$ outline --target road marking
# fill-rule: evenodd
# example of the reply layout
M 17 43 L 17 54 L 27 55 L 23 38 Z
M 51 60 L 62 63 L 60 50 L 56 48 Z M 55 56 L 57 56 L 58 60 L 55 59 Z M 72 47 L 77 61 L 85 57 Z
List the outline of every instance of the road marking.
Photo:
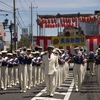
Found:
M 63 92 L 63 93 L 56 92 L 54 93 L 59 95 L 60 94 L 65 95 L 64 99 L 60 99 L 51 97 L 52 98 L 48 97 L 39 97 L 44 93 L 46 93 L 46 87 L 42 90 L 34 97 L 30 100 L 68 100 L 70 96 L 73 89 L 74 83 L 74 79 L 73 79 L 69 88 L 68 89 L 67 93 Z M 74 73 L 69 73 L 68 77 L 72 77 L 72 74 Z
M 66 95 L 63 100 L 68 100 L 70 96 L 74 86 L 74 79 L 73 79 L 71 84 L 68 90 Z

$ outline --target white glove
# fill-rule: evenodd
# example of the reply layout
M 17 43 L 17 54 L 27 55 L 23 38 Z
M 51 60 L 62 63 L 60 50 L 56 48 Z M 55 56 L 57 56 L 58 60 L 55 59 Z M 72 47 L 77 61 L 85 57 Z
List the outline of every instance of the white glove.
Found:
M 78 53 L 79 58 L 81 55 L 82 57 L 82 52 L 80 50 Z
M 54 73 L 55 76 L 57 71 L 57 70 L 55 68 Z

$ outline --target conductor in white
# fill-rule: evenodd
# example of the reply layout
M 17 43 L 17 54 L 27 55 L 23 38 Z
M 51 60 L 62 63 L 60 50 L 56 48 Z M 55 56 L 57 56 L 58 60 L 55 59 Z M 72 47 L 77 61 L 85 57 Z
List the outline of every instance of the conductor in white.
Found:
M 42 67 L 44 71 L 45 76 L 45 80 L 47 93 L 48 96 L 53 96 L 56 88 L 55 85 L 56 84 L 55 81 L 56 72 L 58 67 L 58 55 L 57 55 L 54 53 L 53 52 L 54 46 L 53 45 L 49 45 L 47 48 L 47 53 L 44 54 L 43 57 Z

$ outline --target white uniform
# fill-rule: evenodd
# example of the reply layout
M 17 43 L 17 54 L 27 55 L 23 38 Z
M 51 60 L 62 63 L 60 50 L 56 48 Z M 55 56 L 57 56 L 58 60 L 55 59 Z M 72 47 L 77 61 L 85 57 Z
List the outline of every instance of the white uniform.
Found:
M 7 80 L 8 72 L 7 61 L 8 57 L 2 57 L 2 61 L 1 72 L 2 72 L 1 75 L 1 81 L 2 85 L 1 88 L 5 90 L 7 89 Z
M 79 53 L 74 56 L 77 58 L 74 58 L 74 70 L 73 68 L 74 74 L 74 80 L 76 92 L 77 91 L 81 89 L 81 86 L 83 78 L 83 74 L 82 69 L 83 71 L 83 66 L 82 61 L 83 63 L 82 58 L 82 54 L 79 50 L 78 52 Z
M 55 74 L 57 70 L 58 64 L 58 56 L 57 56 L 52 53 L 51 54 L 49 59 L 49 53 L 48 53 L 44 55 L 43 54 L 42 68 L 44 68 L 45 78 L 46 85 L 47 91 L 47 93 L 52 94 L 54 94 L 56 88 L 55 85 L 55 77 L 56 75 Z

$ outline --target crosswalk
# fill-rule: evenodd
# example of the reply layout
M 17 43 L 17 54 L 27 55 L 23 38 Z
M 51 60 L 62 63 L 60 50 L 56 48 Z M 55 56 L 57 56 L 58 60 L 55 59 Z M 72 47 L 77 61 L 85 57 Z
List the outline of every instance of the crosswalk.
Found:
M 73 88 L 74 83 L 73 80 L 73 73 L 74 72 L 70 71 L 69 72 L 67 79 L 63 82 L 59 88 L 57 88 L 55 92 L 53 97 L 48 97 L 46 93 L 46 87 L 42 90 L 34 97 L 30 100 L 67 100 L 67 99 L 70 95 Z M 45 86 L 45 83 L 44 84 Z

